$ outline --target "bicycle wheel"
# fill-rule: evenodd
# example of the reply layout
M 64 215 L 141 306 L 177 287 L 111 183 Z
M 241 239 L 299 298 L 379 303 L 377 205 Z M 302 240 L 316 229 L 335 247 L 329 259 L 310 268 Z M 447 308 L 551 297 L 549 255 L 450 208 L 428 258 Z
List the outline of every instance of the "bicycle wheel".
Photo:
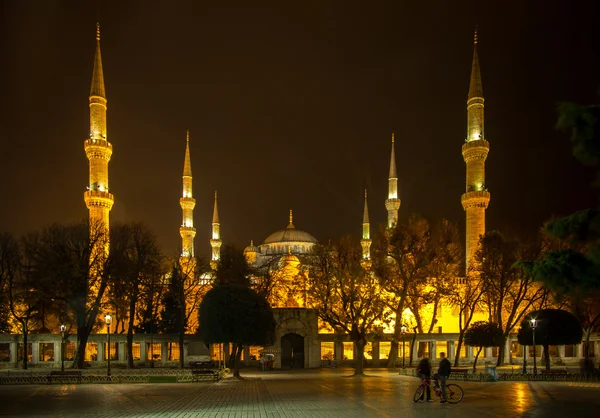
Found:
M 456 404 L 462 400 L 464 394 L 463 390 L 459 385 L 453 384 L 448 384 L 450 385 L 446 385 L 446 399 L 448 403 Z
M 414 402 L 418 402 L 419 400 L 423 398 L 424 392 L 423 394 L 424 390 L 423 385 L 420 385 L 415 392 L 413 399 Z

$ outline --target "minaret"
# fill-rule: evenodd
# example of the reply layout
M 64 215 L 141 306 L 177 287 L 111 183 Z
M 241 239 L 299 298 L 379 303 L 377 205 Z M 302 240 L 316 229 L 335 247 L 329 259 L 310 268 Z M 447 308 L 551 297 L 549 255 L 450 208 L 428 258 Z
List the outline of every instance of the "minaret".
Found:
M 362 250 L 362 263 L 364 268 L 370 267 L 370 247 L 372 242 L 370 238 L 370 226 L 368 210 L 367 195 L 367 190 L 365 189 L 364 211 L 363 215 L 362 234 L 361 244 Z
M 214 200 L 214 205 L 212 223 L 212 237 L 210 243 L 212 250 L 212 255 L 210 264 L 213 269 L 216 269 L 219 261 L 220 261 L 220 248 L 222 244 L 220 237 L 220 227 L 218 211 L 217 198 L 217 191 L 215 191 Z
M 114 202 L 114 196 L 109 192 L 108 173 L 108 166 L 112 153 L 112 145 L 107 139 L 107 122 L 106 118 L 107 102 L 103 74 L 100 44 L 100 26 L 97 22 L 96 31 L 96 47 L 92 80 L 89 99 L 90 115 L 90 129 L 89 138 L 85 140 L 84 145 L 85 152 L 89 162 L 89 185 L 84 195 L 84 200 L 89 211 L 89 215 L 91 228 L 95 228 L 92 224 L 97 222 L 105 227 L 107 234 L 109 229 L 109 214 Z M 108 244 L 105 249 L 108 253 Z
M 490 194 L 487 190 L 485 183 L 485 163 L 489 150 L 489 144 L 484 135 L 484 101 L 480 70 L 477 52 L 478 35 L 475 30 L 474 39 L 474 50 L 470 83 L 467 104 L 467 137 L 462 148 L 462 153 L 466 166 L 466 191 L 461 198 L 461 202 L 466 214 L 466 268 L 468 273 L 479 244 L 480 236 L 485 233 L 485 212 L 490 200 Z
M 189 129 L 186 134 L 186 148 L 184 160 L 183 179 L 183 189 L 182 196 L 180 199 L 180 205 L 182 209 L 183 220 L 180 229 L 180 233 L 182 240 L 182 247 L 181 258 L 187 258 L 194 257 L 194 238 L 196 234 L 196 230 L 193 223 L 193 212 L 196 202 L 193 197 L 192 184 L 192 176 L 190 152 L 189 139 Z
M 388 199 L 386 199 L 385 204 L 388 214 L 387 228 L 391 228 L 398 223 L 398 212 L 401 202 L 398 196 L 398 182 L 395 157 L 395 147 L 394 132 L 392 132 L 392 143 L 390 164 L 388 184 Z

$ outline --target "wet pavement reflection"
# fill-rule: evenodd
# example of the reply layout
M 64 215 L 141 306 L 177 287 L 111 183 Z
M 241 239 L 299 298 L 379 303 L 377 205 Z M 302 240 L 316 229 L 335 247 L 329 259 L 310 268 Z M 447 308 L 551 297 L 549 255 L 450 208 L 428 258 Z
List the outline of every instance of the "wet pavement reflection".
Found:
M 328 369 L 265 372 L 243 371 L 246 380 L 240 381 L 230 378 L 217 382 L 202 382 L 189 384 L 29 385 L 0 386 L 0 416 L 21 417 L 148 417 L 460 417 L 497 417 L 501 416 L 528 417 L 569 417 L 575 415 L 587 417 L 597 416 L 600 406 L 600 382 L 473 382 L 453 381 L 464 388 L 464 400 L 457 405 L 439 404 L 439 397 L 433 403 L 414 403 L 412 399 L 419 382 L 417 378 L 398 375 L 397 371 L 367 370 L 364 377 L 353 377 L 350 370 Z

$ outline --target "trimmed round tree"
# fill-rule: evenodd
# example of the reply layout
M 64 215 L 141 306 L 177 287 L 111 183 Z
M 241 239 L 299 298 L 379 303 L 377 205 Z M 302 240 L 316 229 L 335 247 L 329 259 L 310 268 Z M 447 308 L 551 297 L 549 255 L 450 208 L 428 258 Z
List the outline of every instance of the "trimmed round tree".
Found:
M 497 325 L 499 324 L 483 321 L 479 321 L 472 324 L 465 332 L 464 340 L 466 344 L 475 347 L 479 347 L 474 360 L 473 367 L 473 373 L 476 373 L 476 366 L 479 355 L 484 347 L 498 347 L 502 345 L 504 341 L 502 329 Z
M 245 345 L 253 345 L 266 346 L 274 344 L 276 325 L 272 309 L 264 297 L 260 296 L 253 290 L 245 286 L 233 285 L 216 286 L 207 293 L 201 303 L 199 311 L 199 326 L 198 333 L 205 344 L 226 343 L 234 343 L 234 376 L 239 378 L 239 367 L 242 350 Z
M 535 339 L 536 345 L 542 345 L 544 352 L 544 358 L 546 370 L 550 369 L 549 345 L 554 345 L 577 344 L 581 343 L 583 335 L 583 330 L 581 324 L 574 315 L 567 311 L 555 309 L 544 309 L 528 314 L 521 323 L 517 336 L 519 344 L 526 346 L 533 346 L 533 331 L 531 327 L 530 320 L 535 318 L 537 322 L 535 330 Z

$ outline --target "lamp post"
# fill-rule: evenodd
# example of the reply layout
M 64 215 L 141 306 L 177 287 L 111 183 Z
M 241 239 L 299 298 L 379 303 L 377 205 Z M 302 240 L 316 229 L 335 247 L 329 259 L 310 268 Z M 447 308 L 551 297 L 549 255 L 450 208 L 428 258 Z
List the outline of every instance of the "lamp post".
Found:
M 112 322 L 112 317 L 109 313 L 105 316 L 105 320 L 107 327 L 107 343 L 108 341 L 107 348 L 107 375 L 110 379 L 111 374 L 110 363 L 111 350 L 110 345 L 110 326 Z
M 403 324 L 401 328 L 402 342 L 402 357 L 403 355 L 402 364 L 402 368 L 405 369 L 405 336 L 407 329 L 408 328 L 404 325 Z
M 66 329 L 66 326 L 64 325 L 60 325 L 61 341 L 61 371 L 65 372 L 64 371 L 64 357 L 65 359 L 64 352 L 65 346 L 64 341 L 64 337 Z
M 535 376 L 537 374 L 536 355 L 535 331 L 535 330 L 537 326 L 537 320 L 534 318 L 530 320 L 530 326 L 532 330 L 532 334 L 533 352 L 533 372 Z

